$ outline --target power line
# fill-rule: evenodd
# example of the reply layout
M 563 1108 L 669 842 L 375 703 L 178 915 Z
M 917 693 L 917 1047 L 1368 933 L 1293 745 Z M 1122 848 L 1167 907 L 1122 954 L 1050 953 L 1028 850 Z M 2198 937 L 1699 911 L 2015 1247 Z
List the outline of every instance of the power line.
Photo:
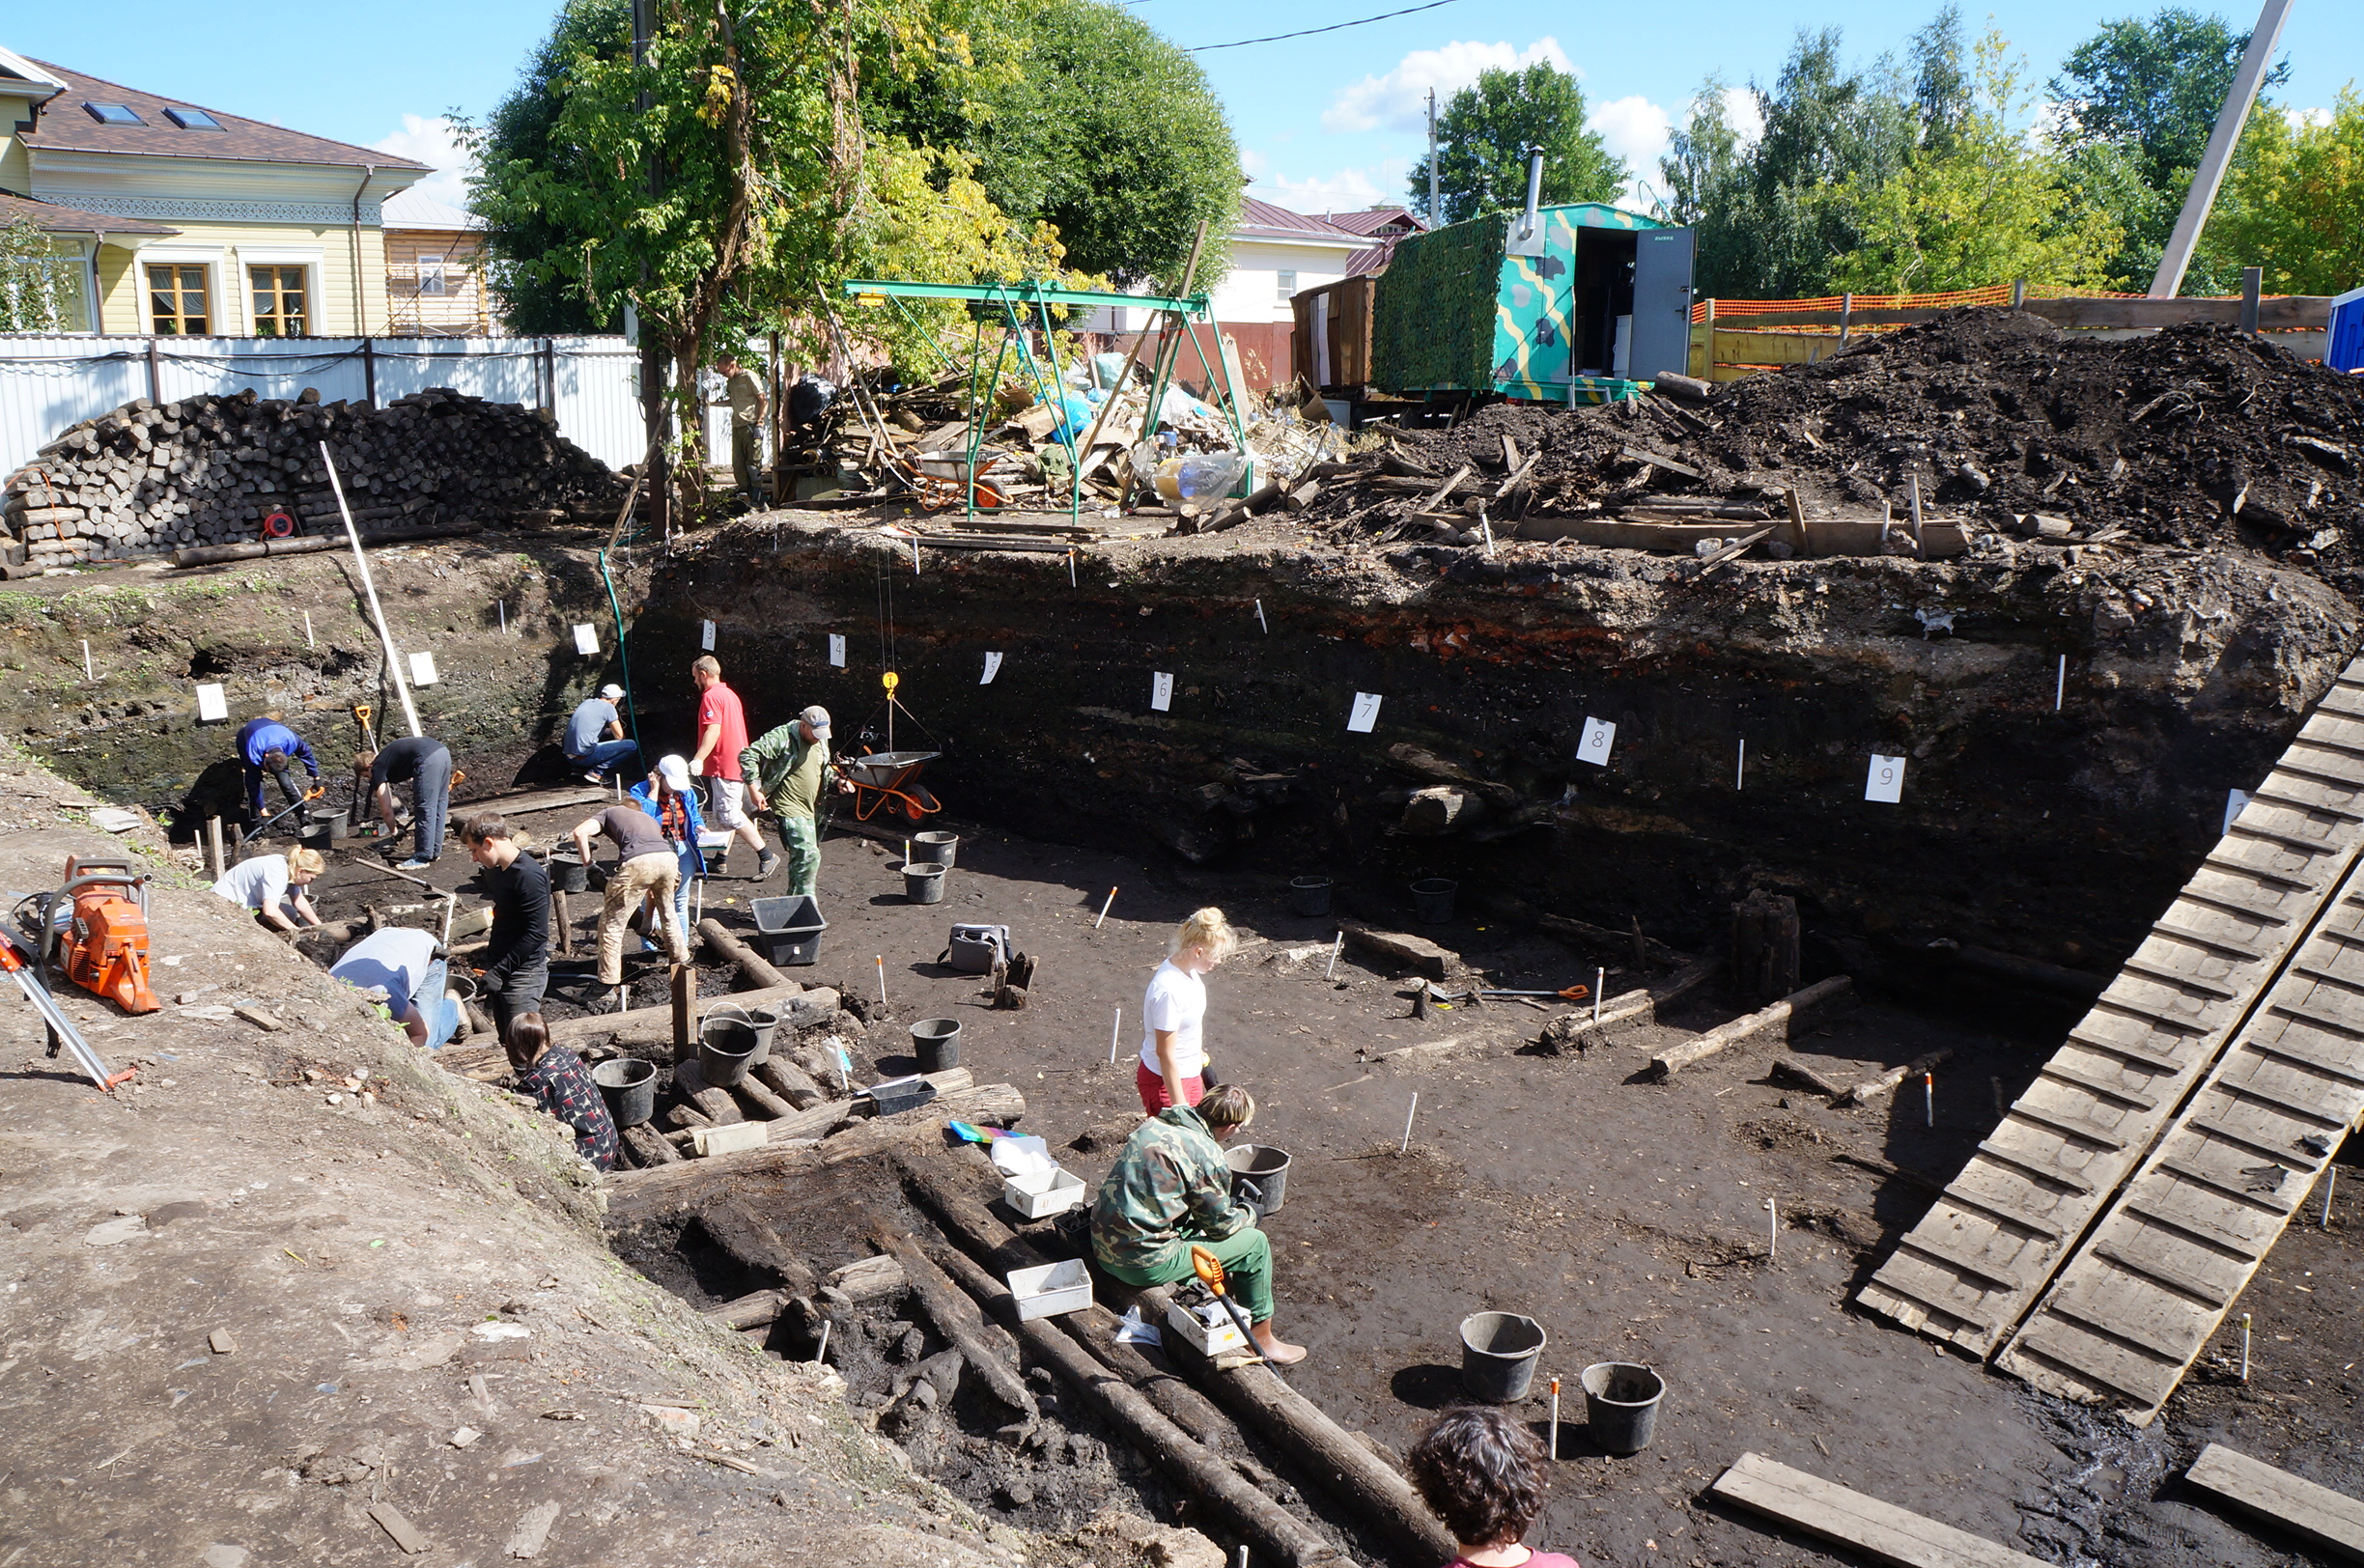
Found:
M 1211 45 L 1193 46 L 1185 52 L 1203 52 L 1329 33 L 1435 9 L 1457 2 L 1455 0 L 1430 0 L 1426 3 L 1381 14 L 1326 26 Z

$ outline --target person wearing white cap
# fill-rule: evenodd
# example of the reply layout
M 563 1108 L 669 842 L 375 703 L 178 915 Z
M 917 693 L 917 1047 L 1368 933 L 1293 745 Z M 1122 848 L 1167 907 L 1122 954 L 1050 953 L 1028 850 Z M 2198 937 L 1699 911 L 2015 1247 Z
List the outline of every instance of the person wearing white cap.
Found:
M 643 783 L 633 785 L 629 793 L 644 812 L 654 819 L 677 856 L 679 879 L 673 898 L 676 929 L 688 933 L 692 881 L 706 874 L 698 840 L 705 829 L 698 797 L 691 785 L 688 761 L 675 753 L 660 759 L 656 769 Z
M 638 754 L 636 742 L 625 737 L 625 730 L 615 703 L 626 695 L 622 687 L 611 683 L 575 708 L 567 726 L 561 748 L 570 762 L 584 769 L 586 782 L 600 783 L 606 770 Z
M 819 861 L 818 803 L 830 779 L 829 744 L 831 721 L 827 710 L 817 705 L 805 708 L 795 719 L 763 735 L 741 752 L 739 762 L 752 806 L 773 815 L 789 861 L 789 894 L 816 895 Z M 840 778 L 834 784 L 842 793 L 852 793 L 852 784 Z

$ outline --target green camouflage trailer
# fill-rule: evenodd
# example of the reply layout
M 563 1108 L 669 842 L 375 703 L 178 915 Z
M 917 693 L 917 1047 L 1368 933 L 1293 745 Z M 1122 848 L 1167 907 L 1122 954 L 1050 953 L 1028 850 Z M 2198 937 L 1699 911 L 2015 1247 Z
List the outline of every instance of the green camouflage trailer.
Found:
M 1489 214 L 1400 240 L 1377 285 L 1372 325 L 1371 384 L 1397 394 L 1473 393 L 1561 404 L 1600 403 L 1630 396 L 1659 374 L 1684 371 L 1688 356 L 1692 233 L 1599 203 L 1540 208 L 1529 232 L 1523 212 Z

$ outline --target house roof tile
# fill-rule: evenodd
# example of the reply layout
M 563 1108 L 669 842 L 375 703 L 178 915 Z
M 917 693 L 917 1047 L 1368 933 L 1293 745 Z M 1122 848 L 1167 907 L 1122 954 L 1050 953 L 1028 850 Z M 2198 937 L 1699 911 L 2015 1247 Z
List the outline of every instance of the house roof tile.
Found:
M 103 234 L 111 236 L 168 237 L 182 232 L 161 224 L 127 217 L 98 214 L 0 190 L 0 224 L 28 216 L 43 232 L 62 234 Z
M 1261 238 L 1296 238 L 1313 242 L 1337 242 L 1354 240 L 1363 237 L 1318 218 L 1252 198 L 1244 198 L 1238 231 Z
M 36 129 L 20 134 L 28 148 L 262 162 L 370 166 L 382 170 L 428 170 L 428 166 L 385 153 L 295 131 L 208 108 L 203 110 L 223 127 L 218 130 L 183 128 L 165 116 L 166 108 L 204 108 L 185 99 L 164 97 L 73 71 L 50 62 L 32 62 L 68 84 L 68 91 L 50 99 L 40 111 Z M 125 104 L 140 117 L 141 126 L 113 126 L 100 123 L 82 108 L 88 102 Z
M 1400 232 L 1424 232 L 1425 226 L 1404 207 L 1385 206 L 1352 211 L 1325 213 L 1322 220 L 1333 226 L 1365 237 L 1377 236 L 1384 230 L 1394 229 Z

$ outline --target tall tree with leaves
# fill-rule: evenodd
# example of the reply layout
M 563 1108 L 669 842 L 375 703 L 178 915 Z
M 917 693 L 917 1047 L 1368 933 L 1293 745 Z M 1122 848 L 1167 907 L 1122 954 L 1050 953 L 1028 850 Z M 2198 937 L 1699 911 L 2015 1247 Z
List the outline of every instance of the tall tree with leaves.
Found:
M 2329 115 L 2296 122 L 2278 111 L 2252 121 L 2238 148 L 2194 266 L 2205 260 L 2215 276 L 2236 275 L 2239 266 L 2261 266 L 2265 290 L 2274 293 L 2335 294 L 2364 286 L 2364 99 L 2351 88 L 2343 91 Z
M 1977 46 L 1963 104 L 1935 123 L 1924 122 L 1928 138 L 1885 181 L 1852 179 L 1827 191 L 1825 200 L 1861 238 L 1853 247 L 1833 260 L 1833 281 L 1844 290 L 1876 294 L 1939 293 L 2012 280 L 2090 286 L 2099 281 L 2122 235 L 2110 211 L 2082 205 L 2059 153 L 2022 133 L 2030 97 L 2021 85 L 2024 62 L 1992 31 Z
M 2149 287 L 2248 40 L 2219 18 L 2170 6 L 2148 18 L 2114 19 L 2073 50 L 2049 84 L 2060 144 L 2071 160 L 2070 175 L 2091 204 L 2107 204 L 2122 219 L 2125 237 L 2110 266 L 2110 280 L 2121 289 L 2139 290 Z M 2186 276 L 2185 293 L 2216 293 L 2237 285 L 2237 270 L 2229 279 L 2205 265 Z M 2277 86 L 2289 76 L 2287 61 L 2269 70 L 2263 86 Z M 2255 134 L 2268 107 L 2261 100 L 2243 135 Z
M 0 224 L 0 332 L 55 332 L 69 329 L 76 294 L 74 275 L 80 265 L 75 259 L 59 254 L 55 240 L 28 215 L 20 213 Z
M 1541 200 L 1546 205 L 1613 201 L 1623 191 L 1630 174 L 1625 163 L 1609 153 L 1601 136 L 1586 127 L 1586 100 L 1575 76 L 1539 61 L 1519 71 L 1489 68 L 1474 84 L 1455 93 L 1439 116 L 1437 167 L 1443 222 L 1455 223 L 1484 212 L 1523 207 L 1527 188 L 1529 147 L 1541 147 L 1545 154 Z M 1415 164 L 1408 183 L 1415 205 L 1426 209 L 1429 160 L 1424 154 Z

